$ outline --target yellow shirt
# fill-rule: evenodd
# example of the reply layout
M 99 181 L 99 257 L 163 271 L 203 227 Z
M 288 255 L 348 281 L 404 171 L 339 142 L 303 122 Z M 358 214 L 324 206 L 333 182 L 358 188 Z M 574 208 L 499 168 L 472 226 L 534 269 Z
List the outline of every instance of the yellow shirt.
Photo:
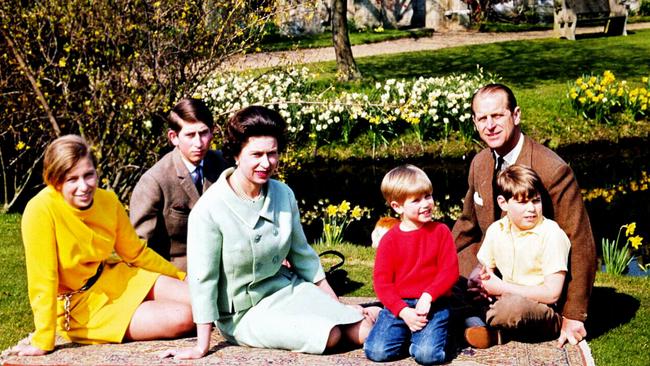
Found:
M 526 286 L 535 286 L 543 284 L 545 276 L 562 271 L 567 271 L 568 258 L 570 247 L 570 242 L 566 234 L 555 221 L 545 218 L 536 226 L 530 230 L 520 231 L 513 229 L 510 220 L 506 216 L 489 226 L 477 257 L 480 262 L 489 268 L 498 268 L 502 275 L 503 280 L 510 283 Z
M 79 289 L 96 273 L 99 265 L 115 251 L 123 260 L 131 265 L 180 279 L 184 278 L 184 274 L 149 248 L 136 234 L 123 207 L 113 192 L 97 189 L 92 206 L 86 210 L 75 209 L 64 200 L 61 194 L 52 187 L 48 186 L 39 192 L 26 206 L 22 220 L 22 233 L 26 259 L 29 298 L 34 316 L 35 331 L 32 338 L 32 345 L 44 350 L 52 350 L 54 345 L 57 317 L 57 295 Z

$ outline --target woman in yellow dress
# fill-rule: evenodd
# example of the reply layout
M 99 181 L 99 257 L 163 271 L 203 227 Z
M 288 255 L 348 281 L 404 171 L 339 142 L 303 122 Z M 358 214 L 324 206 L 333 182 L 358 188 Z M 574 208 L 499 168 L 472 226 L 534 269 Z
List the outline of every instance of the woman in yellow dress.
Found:
M 47 185 L 26 206 L 22 220 L 22 233 L 26 259 L 29 298 L 34 317 L 35 330 L 29 344 L 14 347 L 13 352 L 23 356 L 44 354 L 54 349 L 56 332 L 71 341 L 90 344 L 179 337 L 193 329 L 188 286 L 182 280 L 186 275 L 150 249 L 136 234 L 123 207 L 113 192 L 97 188 L 98 179 L 93 156 L 87 143 L 80 136 L 68 135 L 57 139 L 46 149 L 43 166 L 43 179 Z

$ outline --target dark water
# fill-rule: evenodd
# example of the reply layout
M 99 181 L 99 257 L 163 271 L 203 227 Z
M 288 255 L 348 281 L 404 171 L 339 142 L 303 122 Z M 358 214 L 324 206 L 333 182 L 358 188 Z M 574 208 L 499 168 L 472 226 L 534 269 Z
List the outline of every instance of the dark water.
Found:
M 308 210 L 318 199 L 327 198 L 335 204 L 344 199 L 373 209 L 373 219 L 352 224 L 346 234 L 346 239 L 359 244 L 369 244 L 371 231 L 377 218 L 388 211 L 379 189 L 381 180 L 386 172 L 398 165 L 408 163 L 421 167 L 429 176 L 434 186 L 434 198 L 442 203 L 460 204 L 467 189 L 467 178 L 471 157 L 454 159 L 443 159 L 426 156 L 401 160 L 389 159 L 374 160 L 370 159 L 351 159 L 343 163 L 322 160 L 303 165 L 299 171 L 291 173 L 287 178 L 287 182 L 295 192 L 299 200 L 304 199 L 307 203 L 301 207 Z M 639 179 L 642 170 L 650 173 L 650 141 L 636 138 L 628 138 L 615 143 L 600 142 L 583 145 L 574 145 L 557 150 L 558 154 L 571 165 L 581 188 L 589 189 L 609 187 L 631 179 Z M 644 237 L 644 242 L 650 241 L 650 189 L 642 192 L 620 194 L 610 203 L 597 199 L 586 203 L 598 248 L 603 236 L 614 238 L 620 225 L 632 222 L 637 222 L 637 233 Z M 311 240 L 320 236 L 320 227 L 313 225 L 305 229 Z M 453 221 L 445 223 L 451 226 Z

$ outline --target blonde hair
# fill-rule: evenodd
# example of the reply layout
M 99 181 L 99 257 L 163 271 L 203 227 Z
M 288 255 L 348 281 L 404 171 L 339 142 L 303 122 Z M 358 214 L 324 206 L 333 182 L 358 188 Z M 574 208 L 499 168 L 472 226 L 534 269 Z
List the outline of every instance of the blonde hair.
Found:
M 66 135 L 55 139 L 46 149 L 43 164 L 43 171 L 42 176 L 45 183 L 58 189 L 63 182 L 67 173 L 82 159 L 86 157 L 90 158 L 94 166 L 96 166 L 94 157 L 87 142 L 81 137 L 77 135 Z
M 540 178 L 535 171 L 528 167 L 515 164 L 508 167 L 499 173 L 497 177 L 497 186 L 500 194 L 507 200 L 511 198 L 521 202 L 529 200 L 541 193 L 545 189 Z
M 432 194 L 432 183 L 424 171 L 414 165 L 406 164 L 395 168 L 388 172 L 384 177 L 381 184 L 381 191 L 387 203 L 389 204 L 394 201 L 402 204 L 407 198 L 423 194 Z

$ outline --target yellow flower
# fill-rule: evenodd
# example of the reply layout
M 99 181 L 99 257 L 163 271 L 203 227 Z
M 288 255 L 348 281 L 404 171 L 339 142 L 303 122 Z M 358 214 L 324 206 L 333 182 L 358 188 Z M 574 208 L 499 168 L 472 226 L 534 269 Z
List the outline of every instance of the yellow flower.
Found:
M 575 92 L 571 92 L 572 93 L 570 95 L 571 99 L 575 100 L 578 96 L 579 95 Z
M 338 207 L 330 204 L 326 209 L 328 216 L 335 216 L 338 210 Z
M 363 212 L 361 208 L 359 206 L 355 206 L 352 211 L 351 213 L 351 217 L 356 220 L 359 220 L 362 216 Z
M 581 97 L 578 99 L 581 104 L 585 104 L 586 100 L 586 99 L 585 97 Z
M 341 202 L 338 208 L 338 211 L 343 214 L 347 213 L 350 209 L 350 203 L 347 201 L 345 200 Z
M 643 83 L 647 83 L 649 80 L 649 78 L 647 77 L 642 77 L 642 81 Z
M 643 238 L 641 236 L 637 235 L 638 236 L 631 237 L 628 239 L 630 243 L 635 250 L 639 248 L 642 244 L 642 242 Z
M 16 150 L 23 150 L 21 149 L 25 148 L 25 144 L 26 145 L 23 141 L 19 141 L 16 145 Z
M 62 68 L 66 66 L 67 61 L 65 57 L 64 57 L 60 59 L 59 58 L 58 65 L 58 66 Z
M 626 230 L 625 235 L 629 237 L 629 236 L 634 234 L 636 228 L 636 224 L 637 223 L 633 222 L 627 225 L 626 226 Z

